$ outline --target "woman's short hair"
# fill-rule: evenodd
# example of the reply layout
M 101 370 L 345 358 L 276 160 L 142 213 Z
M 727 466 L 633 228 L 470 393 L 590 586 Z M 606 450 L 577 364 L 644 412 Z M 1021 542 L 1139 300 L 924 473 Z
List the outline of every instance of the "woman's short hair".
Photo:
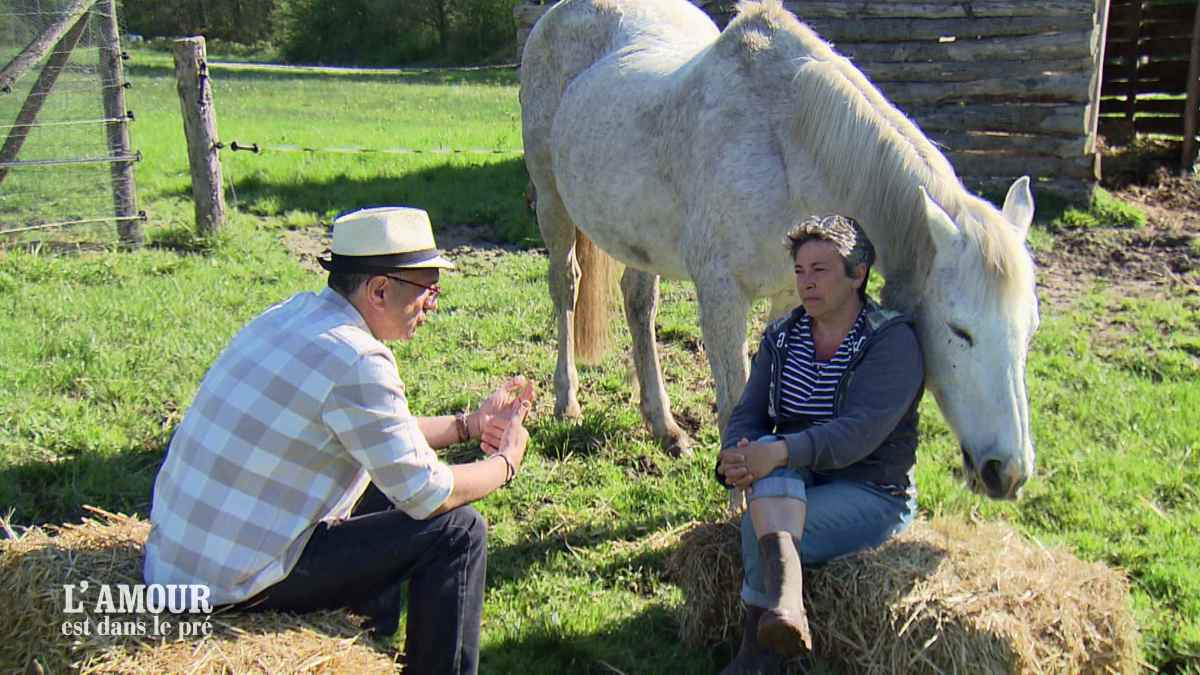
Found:
M 857 265 L 864 264 L 867 269 L 867 279 L 875 259 L 875 249 L 858 222 L 852 218 L 835 214 L 811 216 L 794 225 L 787 233 L 783 243 L 793 260 L 801 246 L 815 240 L 832 242 L 842 258 L 847 276 L 852 275 Z M 865 299 L 867 282 L 865 278 L 863 285 L 859 290 L 860 297 Z

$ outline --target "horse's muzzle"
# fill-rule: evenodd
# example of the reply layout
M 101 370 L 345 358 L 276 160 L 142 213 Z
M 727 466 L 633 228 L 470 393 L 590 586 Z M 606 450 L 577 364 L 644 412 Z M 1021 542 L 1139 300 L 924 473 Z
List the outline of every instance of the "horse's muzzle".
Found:
M 968 486 L 975 492 L 996 499 L 1008 500 L 1017 498 L 1028 477 L 1019 459 L 1013 458 L 1003 459 L 992 457 L 984 459 L 978 467 L 972 453 L 964 446 L 960 446 Z

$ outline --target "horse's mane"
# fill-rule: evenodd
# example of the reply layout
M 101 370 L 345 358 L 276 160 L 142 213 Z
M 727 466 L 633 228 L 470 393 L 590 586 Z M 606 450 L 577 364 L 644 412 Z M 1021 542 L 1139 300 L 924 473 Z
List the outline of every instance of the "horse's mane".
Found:
M 856 205 L 861 212 L 854 214 L 871 233 L 889 278 L 920 280 L 928 273 L 934 249 L 925 226 L 924 207 L 916 187 L 923 184 L 933 199 L 957 221 L 967 240 L 977 247 L 985 268 L 1002 292 L 1029 284 L 1030 273 L 1022 241 L 992 206 L 967 192 L 943 154 L 848 61 L 782 6 L 780 0 L 743 1 L 738 4 L 738 14 L 719 39 L 760 53 L 768 41 L 778 57 L 788 59 L 795 68 L 792 93 L 800 104 L 787 112 L 793 121 L 790 133 L 818 165 L 840 202 Z

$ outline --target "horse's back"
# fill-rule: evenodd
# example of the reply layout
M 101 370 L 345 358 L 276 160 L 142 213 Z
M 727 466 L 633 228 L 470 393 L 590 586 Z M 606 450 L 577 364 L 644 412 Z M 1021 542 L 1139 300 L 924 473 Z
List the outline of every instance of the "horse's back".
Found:
M 549 133 L 563 93 L 580 74 L 614 52 L 634 50 L 643 47 L 694 50 L 716 38 L 718 31 L 708 16 L 686 0 L 566 0 L 551 8 L 536 24 L 526 44 L 521 64 L 521 101 L 527 152 L 538 152 L 549 140 Z

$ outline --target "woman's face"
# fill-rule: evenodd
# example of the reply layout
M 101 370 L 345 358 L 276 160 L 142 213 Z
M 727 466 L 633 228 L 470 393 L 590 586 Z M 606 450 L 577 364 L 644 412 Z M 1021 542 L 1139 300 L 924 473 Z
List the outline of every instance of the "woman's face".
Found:
M 810 240 L 799 247 L 794 258 L 797 289 L 806 312 L 816 320 L 837 315 L 851 306 L 858 307 L 858 290 L 865 281 L 866 265 L 857 265 L 855 276 L 847 276 L 844 261 L 834 244 L 824 240 Z

